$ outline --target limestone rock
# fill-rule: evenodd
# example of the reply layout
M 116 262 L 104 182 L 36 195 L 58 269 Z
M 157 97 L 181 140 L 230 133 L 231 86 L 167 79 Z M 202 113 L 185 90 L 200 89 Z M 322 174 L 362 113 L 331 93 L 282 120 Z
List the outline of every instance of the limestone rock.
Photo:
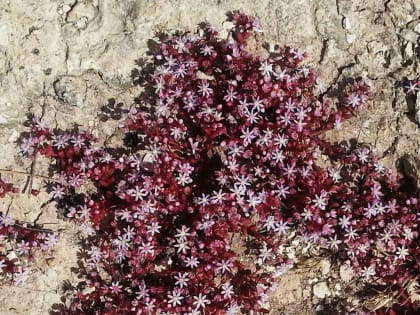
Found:
M 320 270 L 323 275 L 327 275 L 330 271 L 331 267 L 331 264 L 329 260 L 325 259 L 320 262 Z
M 353 278 L 354 274 L 351 268 L 347 265 L 342 265 L 341 267 L 340 265 L 339 273 L 341 280 L 345 282 L 348 282 Z
M 68 104 L 74 106 L 82 106 L 84 102 L 86 91 L 86 84 L 80 78 L 67 76 L 64 76 L 59 79 L 55 81 L 53 85 L 55 93 L 59 99 Z
M 4 48 L 0 47 L 0 80 L 2 75 L 2 74 L 6 73 L 9 69 L 7 56 L 6 51 Z
M 411 29 L 407 28 L 406 28 L 401 31 L 400 36 L 405 40 L 410 42 L 414 44 L 417 44 L 417 40 L 419 36 L 416 32 Z

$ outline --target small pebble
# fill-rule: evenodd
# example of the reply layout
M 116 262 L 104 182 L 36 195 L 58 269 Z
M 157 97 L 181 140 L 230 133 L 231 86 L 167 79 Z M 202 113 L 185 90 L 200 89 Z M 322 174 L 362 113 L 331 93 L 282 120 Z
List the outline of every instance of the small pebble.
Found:
M 313 294 L 317 297 L 321 299 L 331 295 L 331 292 L 326 282 L 320 282 L 316 284 L 315 284 L 313 288 Z

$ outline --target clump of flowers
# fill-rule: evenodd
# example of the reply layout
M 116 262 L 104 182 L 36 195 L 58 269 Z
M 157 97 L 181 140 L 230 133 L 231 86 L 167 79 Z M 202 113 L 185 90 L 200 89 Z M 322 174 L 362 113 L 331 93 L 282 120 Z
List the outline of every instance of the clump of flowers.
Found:
M 381 165 L 374 156 L 372 148 L 364 145 L 334 144 L 320 138 L 320 132 L 342 128 L 342 122 L 363 106 L 369 97 L 372 86 L 364 79 L 351 80 L 339 98 L 321 98 L 319 80 L 315 71 L 302 65 L 305 54 L 298 49 L 287 47 L 278 49 L 266 57 L 253 55 L 246 50 L 246 41 L 260 26 L 257 19 L 235 11 L 229 16 L 234 25 L 230 40 L 220 39 L 214 27 L 204 24 L 195 32 L 164 34 L 153 52 L 153 96 L 144 102 L 140 100 L 119 125 L 126 148 L 103 147 L 88 131 L 49 130 L 41 120 L 33 119 L 31 133 L 24 143 L 23 152 L 30 156 L 37 152 L 54 160 L 57 181 L 50 185 L 52 195 L 64 215 L 83 227 L 86 249 L 84 255 L 85 278 L 69 297 L 65 314 L 251 314 L 268 313 L 268 298 L 277 278 L 294 264 L 282 252 L 290 229 L 297 230 L 301 239 L 317 243 L 334 253 L 345 252 L 344 259 L 363 279 L 379 279 L 388 284 L 399 284 L 408 276 L 405 265 L 412 263 L 417 250 L 419 199 L 400 192 L 396 175 Z M 86 183 L 95 188 L 92 193 L 81 190 Z
M 34 259 L 34 252 L 37 250 L 47 251 L 56 245 L 58 241 L 58 235 L 51 232 L 40 227 L 31 225 L 14 219 L 8 212 L 0 211 L 0 275 L 2 279 L 17 285 L 22 284 L 27 278 L 30 272 L 29 265 Z M 0 178 L 0 198 L 4 197 L 9 193 L 16 193 L 17 189 L 10 183 L 6 180 Z

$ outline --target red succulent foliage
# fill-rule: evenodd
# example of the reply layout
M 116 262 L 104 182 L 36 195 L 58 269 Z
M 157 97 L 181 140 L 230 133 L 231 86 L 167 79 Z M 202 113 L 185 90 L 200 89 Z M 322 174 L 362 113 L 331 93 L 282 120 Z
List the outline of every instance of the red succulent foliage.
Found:
M 195 33 L 168 34 L 163 36 L 153 54 L 153 104 L 138 103 L 119 125 L 125 137 L 137 137 L 141 143 L 125 149 L 100 146 L 95 138 L 87 132 L 50 130 L 34 119 L 30 137 L 23 142 L 22 151 L 30 157 L 36 151 L 55 160 L 57 179 L 50 192 L 66 216 L 81 225 L 85 235 L 85 278 L 69 297 L 65 314 L 235 314 L 259 314 L 268 312 L 267 301 L 276 279 L 293 265 L 281 252 L 289 229 L 297 230 L 300 238 L 320 244 L 332 252 L 345 251 L 345 261 L 364 279 L 380 279 L 387 284 L 399 285 L 411 274 L 406 265 L 412 263 L 417 246 L 420 203 L 416 197 L 406 195 L 399 190 L 398 177 L 379 163 L 369 146 L 331 143 L 318 137 L 322 131 L 342 128 L 342 122 L 365 104 L 371 92 L 370 83 L 362 79 L 352 80 L 338 99 L 324 99 L 320 94 L 319 80 L 314 70 L 300 65 L 305 54 L 293 47 L 280 48 L 266 57 L 256 56 L 246 50 L 246 40 L 260 27 L 256 19 L 235 11 L 229 16 L 234 25 L 232 40 L 220 39 L 214 27 L 205 24 Z M 81 194 L 79 188 L 88 182 L 96 188 L 95 193 Z M 249 261 L 243 261 L 240 248 L 245 248 Z M 328 159 L 329 167 L 321 166 L 320 158 Z
M 55 246 L 58 240 L 58 235 L 36 226 L 32 226 L 26 223 L 16 220 L 7 212 L 0 211 L 0 274 L 3 280 L 7 280 L 14 284 L 20 284 L 25 281 L 29 273 L 28 263 L 32 262 L 34 252 L 38 249 L 46 251 Z M 10 183 L 4 179 L 0 179 L 0 198 L 4 197 L 9 193 L 15 193 L 19 191 Z

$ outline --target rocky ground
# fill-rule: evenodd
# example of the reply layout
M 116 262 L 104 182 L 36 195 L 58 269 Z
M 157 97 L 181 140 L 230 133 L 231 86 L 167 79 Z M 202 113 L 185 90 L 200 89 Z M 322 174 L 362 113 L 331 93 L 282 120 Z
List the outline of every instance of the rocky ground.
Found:
M 99 123 L 98 111 L 113 98 L 128 108 L 139 91 L 131 82 L 131 72 L 135 66 L 135 60 L 146 55 L 149 41 L 158 30 L 193 30 L 198 22 L 207 21 L 221 28 L 227 12 L 238 9 L 260 18 L 265 32 L 257 35 L 250 48 L 262 54 L 267 53 L 263 46 L 277 44 L 298 47 L 308 52 L 307 65 L 317 68 L 328 90 L 343 78 L 361 76 L 369 78 L 373 83 L 375 93 L 367 109 L 344 125 L 344 130 L 325 136 L 339 140 L 355 138 L 359 141 L 374 145 L 385 164 L 390 167 L 398 167 L 415 182 L 419 182 L 420 154 L 420 103 L 408 103 L 400 87 L 401 79 L 420 77 L 419 63 L 420 53 L 420 1 L 416 0 L 292 0 L 233 0 L 229 1 L 219 0 L 196 1 L 176 0 L 1 0 L 0 5 L 0 145 L 2 152 L 0 162 L 1 173 L 23 189 L 30 164 L 17 154 L 16 141 L 24 128 L 23 124 L 29 111 L 37 113 L 44 112 L 51 125 L 64 128 L 76 123 L 91 129 L 106 141 L 112 141 L 115 131 L 115 122 Z M 0 314 L 48 314 L 53 305 L 60 302 L 63 282 L 77 280 L 71 268 L 76 266 L 77 241 L 73 227 L 57 218 L 52 204 L 43 204 L 49 197 L 42 193 L 37 196 L 18 195 L 2 201 L 2 207 L 8 207 L 14 216 L 30 222 L 39 216 L 39 222 L 62 233 L 61 243 L 51 255 L 40 257 L 27 283 L 18 287 L 3 285 L 0 289 Z M 279 287 L 273 299 L 272 314 L 339 314 L 341 304 L 352 305 L 387 303 L 387 297 L 368 298 L 355 295 L 355 283 L 348 271 L 316 252 L 300 259 L 294 268 L 279 280 Z M 46 175 L 42 161 L 36 165 L 33 174 Z M 41 179 L 35 178 L 33 188 L 41 188 Z M 302 250 L 302 244 L 295 245 Z

